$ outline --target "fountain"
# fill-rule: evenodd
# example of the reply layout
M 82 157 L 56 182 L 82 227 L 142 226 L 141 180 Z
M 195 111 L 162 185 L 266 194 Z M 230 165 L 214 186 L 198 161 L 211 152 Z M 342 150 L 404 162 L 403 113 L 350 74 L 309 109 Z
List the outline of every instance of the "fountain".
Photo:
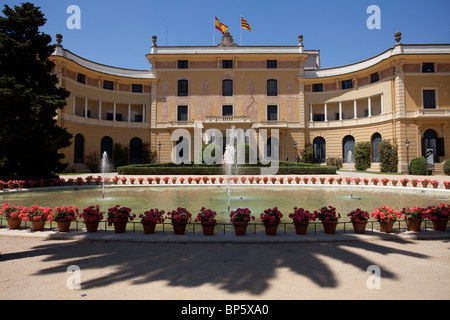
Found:
M 227 212 L 230 213 L 231 211 L 231 181 L 232 167 L 237 165 L 236 160 L 236 138 L 237 140 L 236 129 L 233 125 L 229 133 L 229 137 L 227 137 L 227 144 L 225 150 L 224 159 L 223 163 L 225 166 L 227 177 Z
M 353 158 L 353 153 L 350 149 L 347 154 L 347 160 L 350 166 L 350 172 L 355 171 L 356 171 L 354 157 Z M 351 192 L 350 199 L 354 199 L 361 200 L 361 197 L 357 196 L 354 196 L 352 192 L 353 189 L 350 187 Z
M 106 151 L 105 151 L 102 156 L 101 166 L 102 178 L 102 198 L 105 199 L 105 174 L 107 170 L 108 166 L 108 155 Z

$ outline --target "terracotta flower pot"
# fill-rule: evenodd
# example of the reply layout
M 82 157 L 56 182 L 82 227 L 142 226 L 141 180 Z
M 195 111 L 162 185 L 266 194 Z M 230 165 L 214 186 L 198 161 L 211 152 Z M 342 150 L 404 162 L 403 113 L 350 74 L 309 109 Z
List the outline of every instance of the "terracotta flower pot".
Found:
M 154 234 L 156 226 L 156 223 L 143 222 L 142 224 L 144 229 L 144 233 L 147 234 Z
M 46 220 L 32 220 L 31 222 L 33 231 L 41 231 L 45 228 Z
M 409 231 L 418 232 L 422 231 L 421 230 L 422 219 L 407 219 L 406 222 L 408 232 Z
M 249 223 L 247 222 L 233 222 L 235 231 L 235 234 L 238 236 L 242 236 L 246 234 L 247 227 Z
M 335 233 L 338 222 L 338 220 L 331 220 L 327 221 L 322 221 L 323 226 L 326 234 L 333 234 Z
M 7 220 L 8 226 L 10 230 L 16 230 L 20 228 L 22 221 L 21 219 L 11 218 L 7 218 Z
M 214 231 L 216 223 L 215 221 L 211 222 L 206 221 L 202 221 L 201 225 L 202 225 L 203 234 L 209 236 L 214 234 Z
M 85 225 L 88 233 L 92 233 L 97 232 L 99 224 L 99 221 L 93 222 L 91 222 L 85 221 Z
M 297 236 L 298 235 L 306 235 L 309 223 L 310 222 L 304 221 L 295 221 L 294 224 Z
M 115 233 L 124 233 L 126 232 L 127 222 L 128 224 L 128 219 L 119 219 L 119 220 L 113 223 L 114 227 Z
M 387 233 L 391 233 L 393 229 L 394 223 L 395 222 L 388 222 L 379 220 L 380 227 L 381 231 Z
M 178 223 L 176 222 L 171 223 L 173 224 L 174 233 L 177 235 L 184 235 L 187 223 L 186 222 L 182 222 Z
M 361 234 L 365 233 L 366 225 L 367 225 L 367 221 L 352 221 L 353 228 L 355 233 Z
M 439 218 L 435 220 L 434 219 L 432 220 L 433 228 L 436 231 L 446 231 L 447 224 L 449 219 L 450 218 L 446 217 L 444 218 Z
M 279 223 L 264 223 L 266 234 L 267 235 L 276 235 Z
M 59 232 L 69 232 L 72 220 L 68 219 L 65 219 L 56 221 L 57 223 L 57 227 Z

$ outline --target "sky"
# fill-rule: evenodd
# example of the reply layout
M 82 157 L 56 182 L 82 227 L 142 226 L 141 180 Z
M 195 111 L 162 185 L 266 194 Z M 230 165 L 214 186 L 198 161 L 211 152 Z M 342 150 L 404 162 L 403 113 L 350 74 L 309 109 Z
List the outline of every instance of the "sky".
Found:
M 326 68 L 350 64 L 373 57 L 395 46 L 394 34 L 398 31 L 402 32 L 402 44 L 413 44 L 450 43 L 450 0 L 339 0 L 279 0 L 275 1 L 259 0 L 229 0 L 225 1 L 203 0 L 180 1 L 176 0 L 130 0 L 126 1 L 108 0 L 36 0 L 31 2 L 39 6 L 48 20 L 41 31 L 51 35 L 54 40 L 57 33 L 63 34 L 63 47 L 86 59 L 103 64 L 124 68 L 146 70 L 151 68 L 145 56 L 151 49 L 153 35 L 158 36 L 158 46 L 208 46 L 219 44 L 222 33 L 214 28 L 215 16 L 227 26 L 236 43 L 246 45 L 298 45 L 298 34 L 304 35 L 305 50 L 321 50 L 321 67 Z M 73 11 L 66 12 L 70 5 L 79 6 L 80 29 L 69 29 L 67 22 L 75 22 Z M 246 19 L 252 28 L 251 32 L 240 28 L 240 16 Z M 4 0 L 0 3 L 12 7 L 25 1 Z M 378 6 L 380 15 L 376 16 L 374 11 L 366 12 L 371 5 Z M 379 28 L 368 28 L 367 20 L 373 25 L 379 21 Z

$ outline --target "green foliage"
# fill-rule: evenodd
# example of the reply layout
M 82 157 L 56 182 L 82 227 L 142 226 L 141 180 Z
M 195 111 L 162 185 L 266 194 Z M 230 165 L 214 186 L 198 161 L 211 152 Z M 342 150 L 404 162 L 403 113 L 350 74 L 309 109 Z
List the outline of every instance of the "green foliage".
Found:
M 84 162 L 86 166 L 91 173 L 96 173 L 100 172 L 101 168 L 100 167 L 100 159 L 99 155 L 95 152 L 91 152 L 85 157 Z
M 130 162 L 130 157 L 129 159 L 130 154 L 130 150 L 128 146 L 125 146 L 119 143 L 114 143 L 113 152 L 113 165 L 117 168 L 121 166 L 125 166 L 129 164 Z
M 427 163 L 425 158 L 423 157 L 417 157 L 419 158 L 415 158 L 410 162 L 410 166 L 411 174 L 414 175 L 426 175 L 427 171 Z
M 447 173 L 445 174 L 450 175 L 450 159 L 447 159 L 444 163 L 443 170 L 444 168 L 444 173 Z
M 339 169 L 343 167 L 343 162 L 342 158 L 338 157 L 329 157 L 328 159 L 327 157 L 326 164 L 328 166 L 334 166 Z
M 54 50 L 50 36 L 38 30 L 47 22 L 42 12 L 31 3 L 24 3 L 12 9 L 5 4 L 0 21 L 0 178 L 7 179 L 30 179 L 51 178 L 58 172 L 63 172 L 67 165 L 60 162 L 65 156 L 58 151 L 71 145 L 71 134 L 57 125 L 55 118 L 58 110 L 63 108 L 70 93 L 64 89 L 57 87 L 58 80 L 57 76 L 51 74 L 55 64 L 48 59 Z
M 305 145 L 305 148 L 300 151 L 301 157 L 303 163 L 308 163 L 312 164 L 315 162 L 314 158 L 314 154 L 313 145 L 309 143 Z
M 222 175 L 225 173 L 225 169 L 220 165 L 202 165 L 188 164 L 176 165 L 172 163 L 166 163 L 164 164 L 140 165 L 134 165 L 119 167 L 118 169 L 118 174 L 125 175 Z M 336 174 L 336 167 L 290 162 L 280 162 L 278 172 L 279 175 L 286 174 Z M 232 167 L 232 175 L 260 175 L 262 164 L 254 165 L 246 165 Z
M 370 157 L 371 149 L 371 143 L 369 142 L 358 142 L 355 146 L 355 169 L 359 171 L 364 171 L 371 167 L 371 163 L 371 155 Z
M 157 158 L 157 154 L 156 150 L 152 150 L 151 147 L 152 146 L 148 143 L 143 143 L 142 146 L 142 163 L 147 164 L 149 164 L 154 163 Z
M 383 172 L 397 172 L 398 170 L 398 148 L 396 145 L 392 145 L 389 140 L 382 140 L 379 144 L 378 149 L 380 156 L 380 171 Z

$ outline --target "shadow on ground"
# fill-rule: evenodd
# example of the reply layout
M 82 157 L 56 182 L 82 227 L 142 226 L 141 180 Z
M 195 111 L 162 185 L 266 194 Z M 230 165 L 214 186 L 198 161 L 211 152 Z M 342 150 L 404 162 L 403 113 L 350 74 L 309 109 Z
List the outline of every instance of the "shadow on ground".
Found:
M 45 275 L 57 272 L 65 273 L 69 265 L 77 265 L 84 271 L 109 268 L 110 272 L 102 272 L 100 277 L 82 282 L 83 289 L 97 288 L 124 281 L 139 284 L 165 280 L 169 286 L 193 288 L 210 283 L 230 293 L 246 292 L 257 295 L 268 289 L 270 280 L 274 278 L 277 268 L 288 268 L 293 272 L 308 278 L 319 286 L 325 288 L 333 288 L 338 286 L 337 275 L 330 265 L 324 262 L 324 258 L 340 261 L 353 266 L 365 272 L 370 265 L 377 264 L 377 261 L 371 261 L 368 254 L 357 254 L 353 252 L 372 252 L 382 255 L 404 255 L 412 258 L 427 259 L 426 255 L 415 253 L 408 250 L 400 250 L 389 247 L 389 241 L 376 243 L 352 241 L 346 242 L 321 242 L 286 244 L 226 244 L 222 243 L 208 244 L 162 244 L 92 241 L 60 241 L 62 243 L 37 245 L 28 251 L 1 255 L 1 260 L 17 260 L 40 256 L 53 267 L 36 271 L 35 275 Z M 383 269 L 383 278 L 396 279 L 399 270 L 394 266 Z M 400 240 L 396 243 L 411 243 L 407 240 Z

